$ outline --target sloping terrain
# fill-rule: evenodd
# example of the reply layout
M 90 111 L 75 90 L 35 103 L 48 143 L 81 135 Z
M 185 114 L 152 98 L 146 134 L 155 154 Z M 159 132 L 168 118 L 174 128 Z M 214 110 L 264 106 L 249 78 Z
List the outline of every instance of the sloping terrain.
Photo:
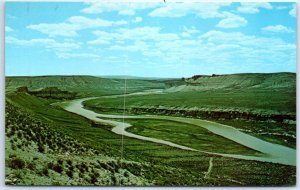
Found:
M 204 75 L 196 75 L 190 78 L 184 79 L 182 85 L 175 86 L 166 90 L 168 92 L 172 92 L 195 91 L 212 90 L 221 89 L 227 89 L 231 90 L 238 89 L 252 88 L 259 89 L 259 88 L 266 89 L 278 89 L 285 88 L 294 89 L 296 86 L 296 73 L 251 73 L 247 74 L 246 72 L 242 74 L 220 75 L 214 75 L 210 76 Z
M 164 109 L 188 111 L 199 111 L 232 112 L 231 115 L 238 113 L 236 117 L 245 118 L 257 116 L 248 116 L 248 113 L 270 115 L 287 115 L 286 118 L 294 120 L 296 109 L 296 75 L 293 73 L 276 73 L 272 74 L 239 74 L 215 76 L 198 76 L 181 80 L 167 81 L 165 86 L 173 86 L 165 89 L 165 94 L 161 94 L 136 97 L 128 97 L 126 101 L 128 108 L 141 109 Z M 122 98 L 116 98 L 103 101 L 92 100 L 86 103 L 87 106 L 102 107 L 120 108 L 121 104 Z
M 83 96 L 91 96 L 113 94 L 120 94 L 124 93 L 124 89 L 125 83 L 124 79 L 112 79 L 90 76 L 43 76 L 29 77 L 6 77 L 6 91 L 12 91 L 16 90 L 16 88 L 24 86 L 28 87 L 29 90 L 40 90 L 47 87 L 56 87 L 62 90 L 66 90 L 75 92 L 79 92 Z M 160 81 L 150 80 L 144 80 L 128 79 L 126 91 L 129 92 L 141 91 L 149 89 L 158 88 L 164 88 L 164 83 Z
M 102 155 L 97 151 L 74 139 L 53 130 L 50 125 L 38 120 L 18 107 L 7 101 L 6 106 L 6 152 L 5 156 L 6 164 L 6 184 L 11 185 L 17 184 L 18 185 L 122 185 L 150 185 L 149 181 L 144 178 L 141 173 L 137 176 L 131 173 L 128 169 L 148 167 L 147 165 L 136 162 L 128 161 Z

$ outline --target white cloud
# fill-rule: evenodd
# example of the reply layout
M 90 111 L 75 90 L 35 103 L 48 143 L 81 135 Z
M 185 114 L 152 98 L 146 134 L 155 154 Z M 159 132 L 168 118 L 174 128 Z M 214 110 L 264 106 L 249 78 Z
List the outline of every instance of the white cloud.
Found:
M 67 42 L 63 42 L 61 43 L 56 41 L 52 39 L 44 38 L 35 39 L 25 40 L 21 40 L 14 37 L 9 36 L 5 38 L 5 43 L 10 44 L 12 44 L 20 46 L 27 46 L 38 47 L 42 47 L 56 51 L 72 51 L 72 50 L 80 48 L 80 45 L 76 43 Z
M 139 51 L 144 52 L 142 51 L 147 51 L 149 47 L 149 44 L 145 43 L 147 42 L 141 41 L 135 41 L 134 44 L 126 46 L 124 46 L 114 45 L 108 48 L 108 50 L 125 51 L 135 52 Z
M 295 53 L 296 45 L 288 43 L 280 39 L 274 38 L 266 38 L 255 36 L 246 35 L 239 32 L 232 32 L 210 31 L 203 34 L 199 35 L 197 39 L 191 40 L 158 41 L 152 46 L 150 46 L 146 52 L 142 52 L 144 56 L 156 56 L 160 62 L 174 64 L 184 62 L 191 64 L 195 63 L 198 68 L 202 66 L 209 67 L 217 66 L 220 67 L 227 64 L 233 67 L 236 65 L 243 65 L 259 67 L 264 65 L 267 63 L 277 65 L 288 63 L 295 64 Z M 258 66 L 254 65 L 258 63 Z
M 134 15 L 135 13 L 135 11 L 133 10 L 120 10 L 119 13 L 121 15 Z
M 28 29 L 36 30 L 40 32 L 48 35 L 52 37 L 53 36 L 65 36 L 69 37 L 73 36 L 77 36 L 77 30 L 79 30 L 79 27 L 75 25 L 66 23 L 50 24 L 45 23 L 41 23 L 41 24 L 27 26 Z
M 88 41 L 88 44 L 95 45 L 104 44 L 108 44 L 112 41 L 114 42 L 113 43 L 117 41 L 121 42 L 125 40 L 139 41 L 144 40 L 162 41 L 163 40 L 176 40 L 180 37 L 177 34 L 173 33 L 161 33 L 160 30 L 162 30 L 158 27 L 140 27 L 136 28 L 131 28 L 133 29 L 123 28 L 118 29 L 114 32 L 96 31 L 93 32 L 98 38 L 94 40 L 90 41 Z
M 240 16 L 232 14 L 233 13 L 225 12 L 224 15 L 226 15 L 226 18 L 225 18 L 220 21 L 219 22 L 216 26 L 216 27 L 225 28 L 234 28 L 241 27 L 247 25 L 247 20 L 244 18 Z
M 19 46 L 34 47 L 41 47 L 52 51 L 58 58 L 65 59 L 76 58 L 97 60 L 101 58 L 101 56 L 97 54 L 91 53 L 82 53 L 82 50 L 78 53 L 74 53 L 74 51 L 80 49 L 80 45 L 77 43 L 72 39 L 66 39 L 65 42 L 58 42 L 52 39 L 46 38 L 23 40 L 15 38 L 16 37 L 7 36 L 5 40 L 6 40 L 5 43 Z
M 157 8 L 150 13 L 149 16 L 156 17 L 181 17 L 185 16 L 189 14 L 194 14 L 202 18 L 208 18 L 223 17 L 223 15 L 220 11 L 219 9 L 224 6 L 228 6 L 231 4 L 229 3 L 169 3 Z
M 181 5 L 175 4 L 168 4 L 168 5 L 161 7 L 158 8 L 152 11 L 149 15 L 149 16 L 156 17 L 182 17 L 188 14 L 188 11 L 180 6 Z
M 108 40 L 103 39 L 99 38 L 95 40 L 88 41 L 87 44 L 92 45 L 106 45 L 110 44 L 110 41 Z
M 271 26 L 267 26 L 261 29 L 264 31 L 265 31 L 277 33 L 290 33 L 294 32 L 292 29 L 282 25 L 273 25 L 275 26 L 269 25 Z
M 139 28 L 135 28 L 131 29 L 123 28 L 117 30 L 122 36 L 123 40 L 131 39 L 144 40 L 174 40 L 178 39 L 178 35 L 173 33 L 160 33 L 160 30 L 162 30 L 158 27 L 141 27 Z
M 184 26 L 184 31 L 190 34 L 195 34 L 201 32 L 193 26 L 189 28 L 185 27 Z
M 60 58 L 66 59 L 73 58 L 77 58 L 92 59 L 99 59 L 100 57 L 99 55 L 90 53 L 72 53 L 58 52 L 57 55 Z
M 289 11 L 289 15 L 294 16 L 292 17 L 296 17 L 296 4 L 294 4 L 292 9 Z
M 159 3 L 157 3 L 151 2 L 153 3 L 147 2 L 129 2 L 123 1 L 123 2 L 119 0 L 119 1 L 112 2 L 114 1 L 97 1 L 85 3 L 89 6 L 85 8 L 80 11 L 87 14 L 96 14 L 105 12 L 109 12 L 114 11 L 118 12 L 118 14 L 123 15 L 134 15 L 136 11 L 137 10 L 141 10 L 146 9 L 153 8 L 159 5 Z
M 10 32 L 14 31 L 11 27 L 7 26 L 5 26 L 5 32 Z
M 136 23 L 142 22 L 143 18 L 141 17 L 137 17 L 131 22 Z
M 286 6 L 276 6 L 276 9 L 279 10 L 283 10 L 289 8 Z
M 182 32 L 174 33 L 163 33 L 161 29 L 157 27 L 143 27 L 130 29 L 126 28 L 121 29 L 117 29 L 113 32 L 95 31 L 94 34 L 98 37 L 93 41 L 88 42 L 91 44 L 97 44 L 97 39 L 100 44 L 106 46 L 101 46 L 101 50 L 106 51 L 115 51 L 119 54 L 123 54 L 127 52 L 142 56 L 143 59 L 151 59 L 152 64 L 154 62 L 164 63 L 163 65 L 181 66 L 178 68 L 184 68 L 184 64 L 195 65 L 195 68 L 208 67 L 212 68 L 224 66 L 236 69 L 237 73 L 239 68 L 252 67 L 258 68 L 265 67 L 266 63 L 273 65 L 288 64 L 292 65 L 295 64 L 295 55 L 296 45 L 284 41 L 278 38 L 262 37 L 250 35 L 246 35 L 240 32 L 231 32 L 211 31 L 201 34 L 195 27 L 183 28 Z M 121 41 L 123 44 L 116 43 Z M 240 65 L 246 65 L 245 67 Z
M 271 51 L 273 50 L 280 51 L 284 51 L 288 50 L 292 48 L 296 48 L 296 45 L 287 43 L 280 39 L 276 38 L 269 38 L 253 36 L 246 35 L 242 33 L 238 32 L 233 32 L 229 33 L 218 31 L 210 31 L 198 37 L 203 41 L 201 42 L 203 42 L 215 44 L 222 44 L 235 43 L 233 44 L 238 45 L 241 47 L 247 47 L 259 50 L 267 49 Z
M 78 27 L 85 28 L 102 27 L 106 27 L 111 26 L 115 24 L 115 25 L 124 24 L 126 24 L 126 22 L 124 23 L 124 21 L 117 21 L 117 22 L 105 20 L 97 18 L 98 19 L 91 19 L 86 17 L 80 16 L 73 16 L 68 19 L 68 20 L 71 24 L 78 25 Z
M 119 21 L 110 21 L 97 18 L 98 19 L 91 19 L 86 17 L 80 16 L 73 16 L 69 18 L 68 18 L 66 22 L 58 23 L 43 23 L 35 25 L 31 25 L 27 26 L 28 29 L 32 29 L 48 35 L 51 37 L 54 36 L 65 36 L 69 37 L 74 36 L 78 36 L 78 35 L 77 31 L 92 28 L 103 27 L 107 27 L 117 25 L 124 25 L 128 22 L 123 20 Z
M 198 30 L 193 26 L 189 28 L 185 27 L 183 28 L 183 32 L 181 34 L 182 37 L 192 37 L 192 35 L 194 35 L 200 32 L 199 30 Z
M 183 37 L 192 37 L 190 36 L 192 35 L 187 32 L 182 32 L 181 35 Z
M 260 8 L 269 9 L 273 9 L 273 7 L 270 3 L 264 2 L 253 2 L 249 3 L 242 3 L 240 4 L 242 5 L 237 8 L 238 12 L 251 14 L 258 13 Z

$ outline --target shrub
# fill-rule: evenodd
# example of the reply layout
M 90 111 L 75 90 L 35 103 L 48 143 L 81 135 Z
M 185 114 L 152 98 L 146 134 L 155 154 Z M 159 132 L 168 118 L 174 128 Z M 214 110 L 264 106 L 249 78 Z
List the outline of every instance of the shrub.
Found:
M 71 170 L 69 170 L 65 173 L 71 178 L 73 177 L 73 171 Z
M 13 143 L 11 146 L 12 150 L 16 150 L 16 147 Z
M 88 167 L 86 163 L 81 163 L 79 170 L 82 172 L 88 171 Z
M 17 147 L 19 149 L 21 149 L 23 145 L 24 144 L 18 144 Z
M 49 164 L 48 162 L 48 167 L 49 169 L 53 169 L 54 165 L 51 161 Z
M 58 173 L 62 173 L 63 169 L 63 167 L 61 165 L 57 164 L 55 164 L 52 169 Z
M 12 158 L 14 159 L 10 160 L 9 165 L 11 168 L 16 169 L 23 169 L 25 166 L 25 161 L 21 160 L 23 159 L 17 158 Z
M 38 147 L 38 151 L 42 153 L 46 150 L 45 149 L 43 145 L 41 144 L 39 144 Z
M 20 138 L 22 137 L 22 134 L 19 130 L 17 133 L 17 137 Z
M 17 156 L 15 154 L 11 154 L 10 156 L 9 154 L 9 158 L 15 158 Z
M 42 170 L 42 173 L 44 176 L 48 176 L 49 174 L 49 172 L 47 168 L 46 167 Z
M 63 160 L 61 159 L 59 159 L 58 162 L 58 164 L 62 165 L 63 164 Z
M 92 175 L 91 178 L 91 183 L 94 184 L 98 181 L 97 178 L 97 176 L 96 175 Z
M 73 171 L 74 169 L 75 168 L 71 165 L 68 167 L 70 168 L 68 169 Z
M 72 164 L 72 160 L 67 160 L 67 164 L 71 166 Z

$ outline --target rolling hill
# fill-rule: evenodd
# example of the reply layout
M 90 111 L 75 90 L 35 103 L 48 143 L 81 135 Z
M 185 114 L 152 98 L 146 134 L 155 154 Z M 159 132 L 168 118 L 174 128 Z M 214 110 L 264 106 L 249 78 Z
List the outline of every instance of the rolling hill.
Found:
M 219 75 L 214 75 L 210 76 L 206 75 L 196 75 L 190 78 L 185 79 L 178 85 L 172 87 L 166 90 L 168 92 L 199 91 L 206 90 L 227 89 L 231 90 L 248 88 L 253 89 L 280 89 L 285 88 L 289 90 L 295 90 L 296 86 L 296 73 L 243 73 L 241 74 Z
M 105 78 L 90 76 L 35 76 L 33 77 L 24 76 L 20 77 L 6 77 L 6 91 L 13 91 L 19 87 L 25 86 L 29 88 L 29 90 L 40 90 L 47 87 L 56 87 L 62 90 L 66 90 L 70 91 L 79 92 L 83 96 L 92 96 L 114 94 L 120 94 L 124 92 L 124 79 L 113 79 Z M 128 79 L 126 91 L 131 92 L 139 91 L 156 88 L 164 88 L 164 83 L 154 80 L 144 80 Z

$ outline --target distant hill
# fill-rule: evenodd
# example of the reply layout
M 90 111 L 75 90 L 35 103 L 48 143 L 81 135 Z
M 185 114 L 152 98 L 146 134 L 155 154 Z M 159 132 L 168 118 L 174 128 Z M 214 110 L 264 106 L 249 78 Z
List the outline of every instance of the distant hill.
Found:
M 19 87 L 25 86 L 29 88 L 29 90 L 40 90 L 47 87 L 56 87 L 62 90 L 66 90 L 75 92 L 79 92 L 80 94 L 89 95 L 119 94 L 124 92 L 124 79 L 113 79 L 105 78 L 90 76 L 37 76 L 31 77 L 23 76 L 21 77 L 6 77 L 6 91 L 15 91 Z M 156 88 L 165 88 L 164 83 L 160 81 L 149 80 L 145 80 L 127 79 L 127 86 L 126 90 L 128 93 L 131 92 L 139 91 Z
M 242 74 L 216 75 L 196 75 L 190 78 L 172 79 L 163 79 L 131 77 L 127 76 L 127 86 L 126 90 L 128 93 L 138 91 L 157 88 L 163 89 L 166 88 L 165 92 L 182 92 L 224 89 L 226 90 L 243 89 L 262 89 L 266 90 L 279 89 L 286 89 L 290 91 L 295 91 L 296 87 L 296 73 L 244 73 Z M 86 95 L 120 94 L 124 92 L 125 82 L 123 78 L 126 76 L 107 76 L 103 77 L 87 76 L 41 76 L 31 77 L 24 76 L 20 77 L 6 77 L 6 91 L 14 91 L 19 87 L 25 86 L 29 88 L 29 90 L 40 90 L 47 87 L 56 87 L 62 90 L 74 91 Z
M 176 78 L 168 78 L 152 77 L 141 77 L 137 76 L 123 75 L 105 75 L 103 76 L 99 76 L 99 77 L 111 79 L 131 79 L 146 80 L 161 80 L 165 81 L 166 80 L 171 80 Z
M 242 74 L 218 75 L 214 75 L 210 76 L 206 75 L 196 75 L 190 78 L 183 79 L 179 84 L 170 88 L 166 90 L 167 92 L 190 91 L 215 90 L 213 89 L 239 89 L 252 88 L 275 89 L 281 88 L 296 89 L 296 73 L 244 73 Z

